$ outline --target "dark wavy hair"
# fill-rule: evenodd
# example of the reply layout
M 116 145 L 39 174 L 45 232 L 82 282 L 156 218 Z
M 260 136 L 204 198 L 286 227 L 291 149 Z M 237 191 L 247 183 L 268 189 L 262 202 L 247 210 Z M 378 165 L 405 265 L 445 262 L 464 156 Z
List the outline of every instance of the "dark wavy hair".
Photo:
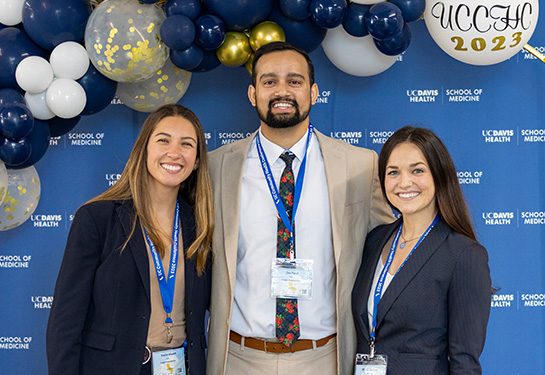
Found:
M 380 153 L 378 162 L 379 178 L 383 195 L 392 207 L 397 209 L 387 198 L 385 190 L 385 177 L 387 164 L 392 152 L 399 144 L 408 143 L 417 146 L 423 154 L 431 171 L 435 188 L 436 202 L 440 215 L 449 226 L 455 231 L 465 235 L 476 241 L 476 237 L 474 229 L 458 179 L 453 161 L 445 145 L 430 129 L 407 126 L 395 132 L 385 143 Z
M 310 86 L 311 86 L 315 83 L 314 72 L 314 67 L 312 62 L 310 58 L 306 52 L 302 49 L 289 43 L 283 42 L 277 41 L 279 42 L 271 42 L 264 45 L 259 48 L 255 53 L 253 58 L 252 67 L 252 84 L 255 88 L 257 80 L 257 73 L 255 68 L 260 58 L 265 55 L 271 53 L 275 52 L 288 51 L 293 51 L 298 53 L 306 59 L 308 67 L 308 71 Z

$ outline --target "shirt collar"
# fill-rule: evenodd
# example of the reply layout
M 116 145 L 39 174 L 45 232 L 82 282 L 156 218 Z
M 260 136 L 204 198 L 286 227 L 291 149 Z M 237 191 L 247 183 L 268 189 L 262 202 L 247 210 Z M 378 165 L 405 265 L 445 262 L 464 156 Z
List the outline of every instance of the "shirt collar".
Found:
M 279 159 L 280 155 L 286 151 L 289 151 L 295 155 L 297 159 L 301 162 L 305 154 L 306 142 L 308 134 L 308 128 L 301 138 L 289 149 L 287 150 L 272 142 L 262 135 L 261 127 L 259 131 L 260 140 L 267 159 L 272 166 L 275 162 Z

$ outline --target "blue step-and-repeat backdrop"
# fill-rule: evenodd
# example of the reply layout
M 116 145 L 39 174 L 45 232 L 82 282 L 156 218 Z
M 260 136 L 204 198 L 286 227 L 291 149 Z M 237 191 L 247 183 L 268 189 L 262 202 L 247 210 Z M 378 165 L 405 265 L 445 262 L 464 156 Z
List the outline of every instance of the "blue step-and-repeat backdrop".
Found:
M 432 129 L 440 136 L 450 150 L 481 241 L 489 252 L 492 279 L 499 292 L 491 297 L 491 313 L 486 344 L 482 357 L 483 373 L 509 375 L 545 375 L 545 103 L 543 95 L 545 84 L 545 65 L 524 49 L 505 62 L 488 66 L 469 65 L 452 58 L 440 49 L 430 35 L 423 20 L 412 23 L 412 43 L 389 70 L 371 77 L 354 77 L 333 66 L 321 47 L 310 53 L 315 65 L 320 96 L 310 115 L 312 123 L 322 132 L 357 146 L 370 148 L 378 152 L 389 135 L 403 125 L 414 124 Z M 0 374 L 46 374 L 45 331 L 55 282 L 72 218 L 78 207 L 116 182 L 123 169 L 133 143 L 146 114 L 137 112 L 115 100 L 106 109 L 94 115 L 86 116 L 67 134 L 51 139 L 49 150 L 35 166 L 41 180 L 41 196 L 38 207 L 29 219 L 19 227 L 0 233 Z M 188 91 L 179 102 L 194 111 L 204 124 L 209 151 L 244 137 L 258 127 L 258 118 L 247 98 L 247 88 L 251 78 L 244 67 L 232 68 L 223 65 L 207 73 L 193 73 Z M 543 53 L 545 47 L 545 22 L 541 19 L 529 43 Z

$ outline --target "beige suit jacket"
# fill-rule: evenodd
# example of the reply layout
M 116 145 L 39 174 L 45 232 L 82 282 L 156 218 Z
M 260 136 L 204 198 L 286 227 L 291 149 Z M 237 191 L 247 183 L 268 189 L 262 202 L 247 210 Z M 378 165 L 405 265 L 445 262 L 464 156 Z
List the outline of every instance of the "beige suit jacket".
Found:
M 328 188 L 337 283 L 336 287 L 338 375 L 352 375 L 353 371 L 357 342 L 351 307 L 351 293 L 361 261 L 364 243 L 367 233 L 378 225 L 393 221 L 392 211 L 383 199 L 378 179 L 377 155 L 374 151 L 349 145 L 343 141 L 328 137 L 316 131 L 323 157 Z M 210 153 L 210 167 L 214 190 L 216 225 L 213 238 L 214 260 L 213 264 L 209 340 L 207 359 L 207 375 L 223 375 L 225 371 L 232 309 L 235 288 L 239 223 L 240 196 L 244 165 L 253 139 L 256 133 L 250 137 L 224 146 Z

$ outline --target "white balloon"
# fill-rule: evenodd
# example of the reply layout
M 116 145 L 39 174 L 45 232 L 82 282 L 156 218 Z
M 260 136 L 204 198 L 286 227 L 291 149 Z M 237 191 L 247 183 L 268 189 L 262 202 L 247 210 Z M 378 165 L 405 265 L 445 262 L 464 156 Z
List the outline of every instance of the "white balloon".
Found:
M 68 41 L 60 44 L 54 48 L 50 56 L 50 63 L 54 73 L 57 78 L 69 78 L 75 80 L 79 79 L 87 72 L 90 62 L 86 49 L 80 44 L 72 41 Z
M 18 65 L 16 69 L 15 76 L 17 84 L 24 90 L 31 93 L 38 93 L 47 89 L 53 80 L 53 71 L 48 61 L 42 57 L 36 56 L 30 56 L 23 59 Z
M 0 0 L 0 23 L 1 23 L 7 26 L 13 26 L 18 24 L 22 22 L 22 13 L 23 7 L 25 0 Z
M 498 63 L 506 60 L 518 53 L 525 45 L 533 34 L 537 23 L 539 10 L 539 0 L 482 0 L 478 1 L 454 0 L 427 0 L 424 15 L 425 23 L 430 34 L 439 47 L 449 55 L 462 62 L 474 65 L 489 65 Z
M 5 165 L 1 160 L 0 163 L 0 203 L 1 205 L 4 199 L 7 194 L 8 188 L 8 180 L 7 169 Z
M 322 43 L 323 50 L 330 61 L 339 69 L 346 73 L 356 76 L 372 76 L 381 73 L 391 67 L 397 61 L 397 56 L 388 56 L 381 53 L 375 46 L 372 36 L 368 35 L 363 37 L 354 37 L 347 33 L 341 25 L 334 29 L 329 29 Z
M 44 92 L 33 94 L 26 92 L 24 96 L 28 107 L 35 118 L 41 120 L 48 120 L 54 117 L 56 115 L 48 108 L 46 100 L 46 96 L 47 90 L 42 91 Z
M 46 99 L 47 105 L 52 112 L 59 117 L 67 119 L 72 118 L 80 114 L 84 108 L 86 103 L 86 95 L 82 86 L 77 82 L 71 79 L 64 78 L 60 78 L 53 81 L 48 89 L 47 88 Z

